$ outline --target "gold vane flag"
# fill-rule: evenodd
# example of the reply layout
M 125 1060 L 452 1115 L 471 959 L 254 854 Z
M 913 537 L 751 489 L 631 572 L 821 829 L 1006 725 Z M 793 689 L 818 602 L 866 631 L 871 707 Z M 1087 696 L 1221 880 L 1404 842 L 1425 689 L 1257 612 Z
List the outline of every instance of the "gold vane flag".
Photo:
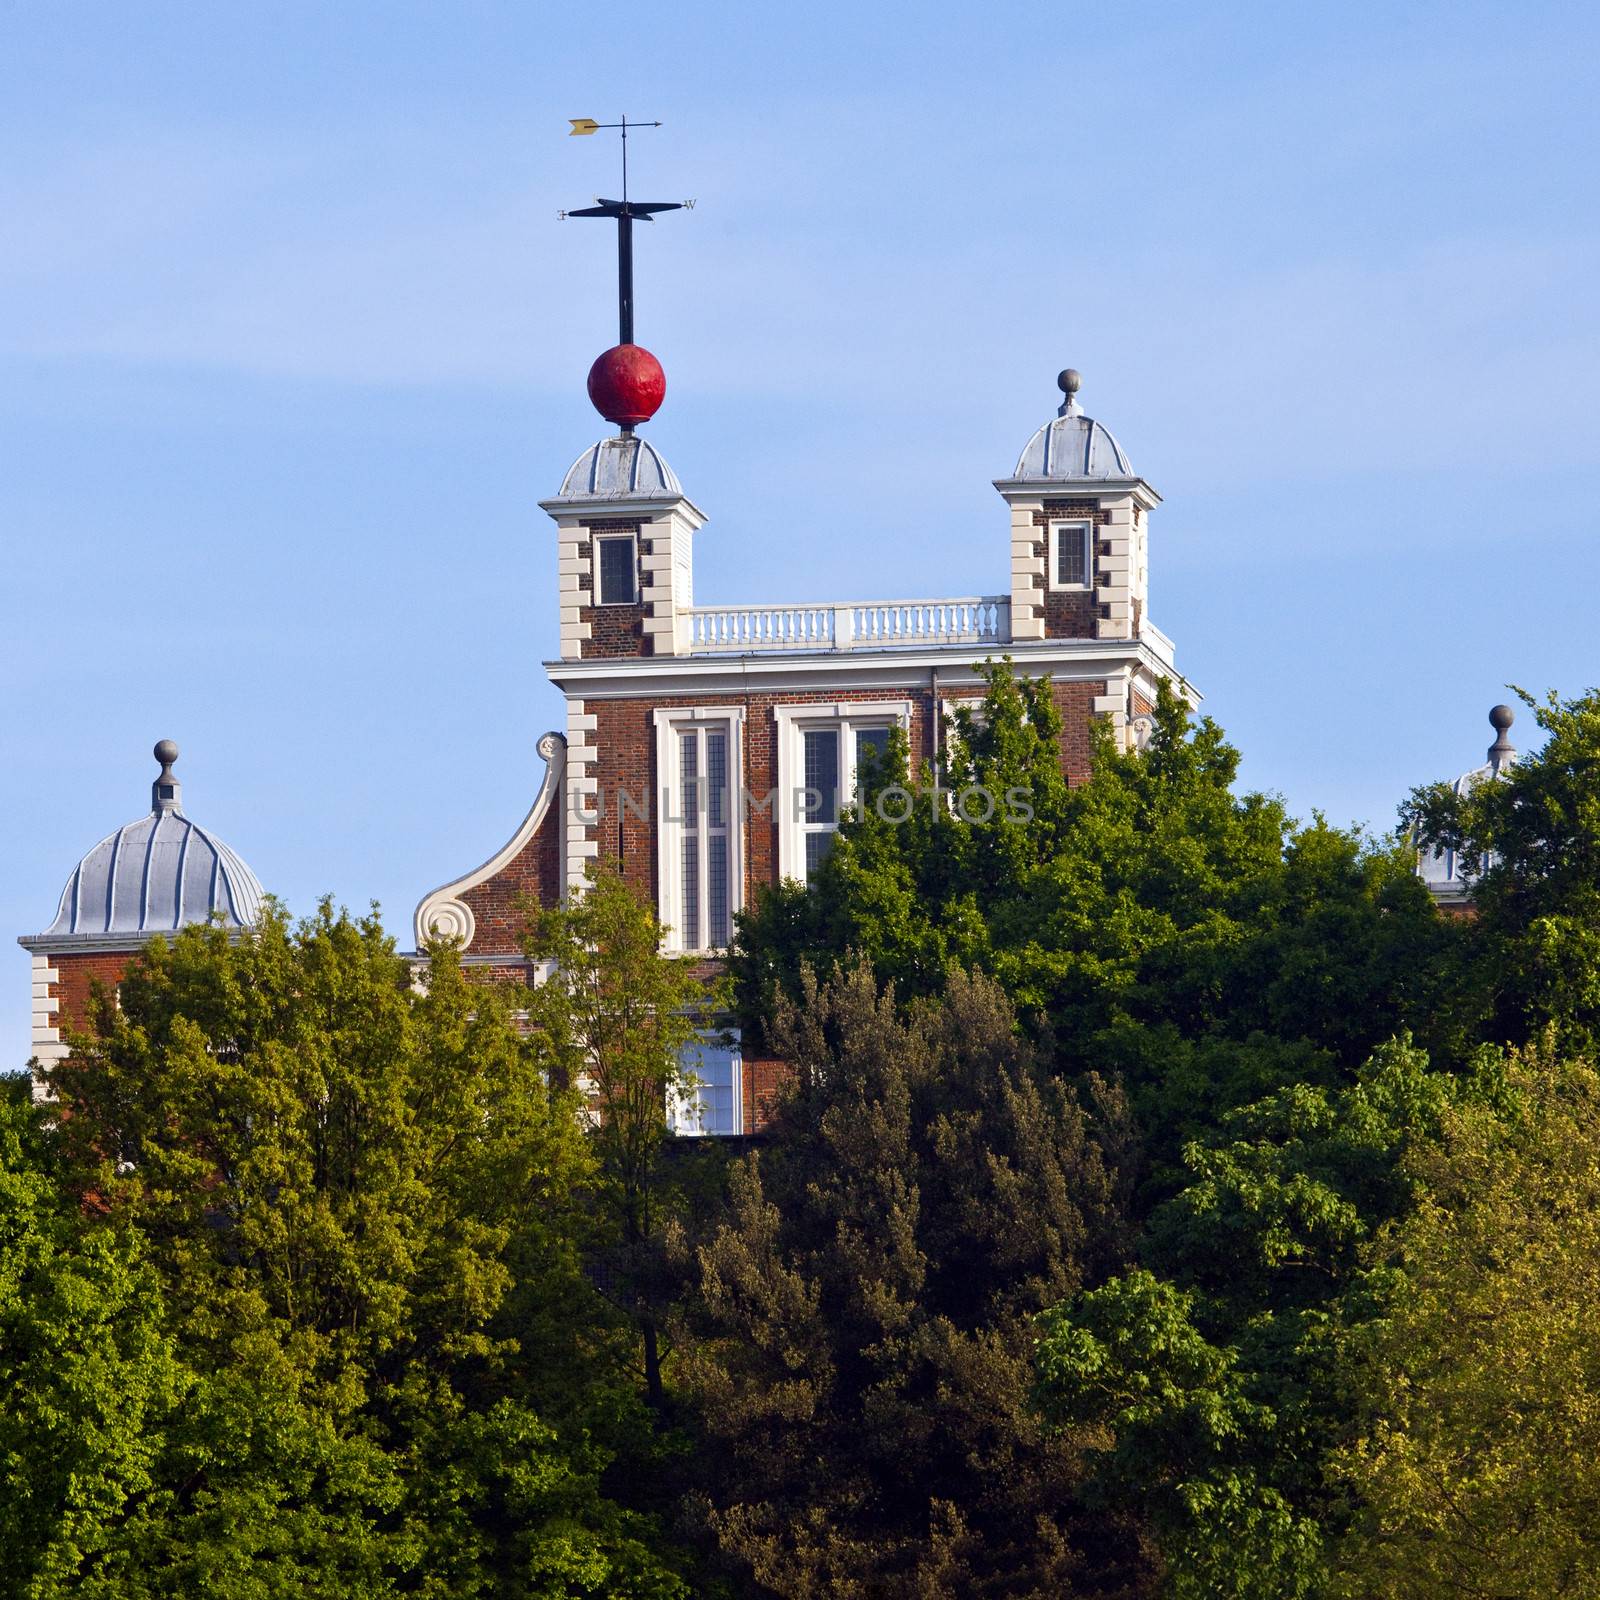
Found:
M 588 118 L 569 119 L 571 123 L 570 136 L 589 135 L 597 131 L 599 127 L 598 121 Z

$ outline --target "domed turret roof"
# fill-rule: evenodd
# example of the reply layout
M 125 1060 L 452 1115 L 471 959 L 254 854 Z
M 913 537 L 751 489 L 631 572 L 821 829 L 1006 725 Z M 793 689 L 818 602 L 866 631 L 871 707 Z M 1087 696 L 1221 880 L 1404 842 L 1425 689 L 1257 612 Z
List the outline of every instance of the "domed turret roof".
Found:
M 1132 478 L 1136 476 L 1124 451 L 1107 427 L 1083 413 L 1076 397 L 1080 382 L 1078 372 L 1068 369 L 1060 374 L 1058 384 L 1066 398 L 1056 418 L 1037 430 L 1019 456 L 1014 479 L 1067 480 Z
M 26 945 L 121 942 L 133 948 L 154 934 L 217 918 L 225 928 L 240 929 L 256 921 L 264 894 L 253 872 L 224 842 L 183 816 L 180 785 L 170 770 L 179 753 L 173 741 L 163 740 L 154 749 L 162 770 L 152 785 L 152 810 L 106 837 L 83 857 L 66 883 L 54 923 Z
M 631 433 L 598 441 L 574 462 L 563 480 L 559 499 L 627 499 L 678 496 L 684 492 L 676 475 L 652 443 Z
M 1475 858 L 1463 857 L 1452 848 L 1420 851 L 1417 872 L 1438 901 L 1459 902 L 1469 898 L 1473 883 L 1498 860 L 1492 855 Z M 1480 784 L 1502 778 L 1516 762 L 1517 753 L 1509 738 L 1509 731 L 1514 721 L 1514 711 L 1501 703 L 1490 709 L 1489 720 L 1496 738 L 1488 749 L 1485 763 L 1460 775 L 1450 786 L 1456 795 L 1464 797 Z

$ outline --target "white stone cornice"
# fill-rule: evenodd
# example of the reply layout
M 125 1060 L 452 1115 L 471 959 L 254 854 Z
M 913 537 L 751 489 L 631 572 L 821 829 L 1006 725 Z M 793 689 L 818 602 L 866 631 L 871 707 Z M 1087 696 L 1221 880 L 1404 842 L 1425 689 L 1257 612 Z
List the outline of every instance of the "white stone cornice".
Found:
M 595 497 L 551 498 L 537 504 L 563 528 L 614 520 L 652 520 L 675 512 L 695 531 L 707 521 L 706 514 L 684 495 L 652 496 L 603 498 Z
M 654 695 L 813 692 L 868 689 L 913 690 L 927 686 L 931 673 L 979 672 L 986 662 L 1009 656 L 1019 673 L 1067 681 L 1101 679 L 1130 667 L 1155 679 L 1168 678 L 1197 705 L 1200 697 L 1174 668 L 1169 640 L 1147 626 L 1137 639 L 1052 639 L 1014 642 L 1004 646 L 960 646 L 906 650 L 735 654 L 724 652 L 699 656 L 614 658 L 545 662 L 551 681 L 568 695 L 596 699 L 641 699 Z
M 1099 500 L 1128 497 L 1147 511 L 1161 503 L 1161 496 L 1146 480 L 1136 477 L 1123 478 L 1046 480 L 1042 479 L 994 479 L 994 487 L 1009 502 L 1041 503 L 1053 500 Z

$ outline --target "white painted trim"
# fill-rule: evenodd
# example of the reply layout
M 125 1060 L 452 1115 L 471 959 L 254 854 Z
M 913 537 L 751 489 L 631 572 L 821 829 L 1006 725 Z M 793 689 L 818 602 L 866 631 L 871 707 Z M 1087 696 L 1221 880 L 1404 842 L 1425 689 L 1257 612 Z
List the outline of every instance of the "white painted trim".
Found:
M 694 532 L 704 525 L 707 516 L 690 499 L 681 495 L 553 498 L 536 502 L 564 531 L 570 527 L 588 526 L 596 521 L 619 520 L 658 520 L 666 514 L 677 514 Z
M 544 820 L 555 797 L 562 792 L 566 762 L 567 740 L 555 731 L 545 733 L 537 742 L 537 751 L 547 764 L 534 804 L 514 834 L 496 854 L 473 871 L 430 892 L 419 904 L 414 915 L 414 932 L 420 950 L 437 928 L 441 934 L 461 938 L 463 949 L 469 948 L 475 933 L 475 920 L 470 909 L 458 896 L 495 876 L 525 848 Z
M 905 699 L 878 701 L 801 702 L 774 706 L 773 711 L 781 729 L 796 721 L 842 721 L 851 719 L 879 721 L 898 717 L 908 729 L 912 702 Z
M 986 662 L 1008 654 L 1020 673 L 1066 681 L 1101 678 L 1130 665 L 1187 685 L 1172 663 L 1170 642 L 1146 621 L 1138 639 L 1057 639 L 1014 642 L 1007 648 L 948 647 L 940 649 L 812 653 L 619 658 L 544 662 L 555 686 L 594 699 L 637 699 L 691 693 L 726 696 L 750 693 L 807 693 L 866 688 L 920 692 L 933 669 L 947 675 L 965 670 L 981 671 Z
M 652 714 L 657 727 L 664 722 L 735 720 L 742 723 L 745 715 L 745 707 L 739 704 L 677 707 L 655 707 Z
M 641 604 L 644 579 L 640 564 L 638 533 L 596 532 L 591 535 L 592 553 L 592 573 L 590 595 L 590 604 L 596 608 L 634 606 Z M 632 579 L 632 594 L 627 600 L 605 601 L 601 595 L 602 567 L 599 546 L 608 542 L 626 542 L 630 548 L 630 571 Z
M 727 1031 L 731 1039 L 731 1089 L 734 1127 L 725 1134 L 713 1133 L 689 1118 L 689 1096 L 680 1088 L 669 1090 L 667 1111 L 669 1123 L 675 1135 L 682 1137 L 739 1137 L 745 1132 L 743 1079 L 742 1037 L 739 1029 L 731 1029 Z
M 1148 510 L 1161 503 L 1161 497 L 1146 480 L 1136 477 L 1102 479 L 993 479 L 993 486 L 1011 504 L 1040 506 L 1052 500 L 1101 501 L 1130 499 L 1142 508 Z
M 837 728 L 840 733 L 838 810 L 841 815 L 854 792 L 856 775 L 855 744 L 852 736 L 858 726 L 894 722 L 909 734 L 913 702 L 907 699 L 875 701 L 802 702 L 773 706 L 776 728 L 777 798 L 774 804 L 778 826 L 778 870 L 780 879 L 806 880 L 805 839 L 810 829 L 796 814 L 795 800 L 804 787 L 804 732 L 817 727 Z
M 728 763 L 729 923 L 745 903 L 745 811 L 744 706 L 738 705 L 656 707 L 652 714 L 656 737 L 656 791 L 653 797 L 658 889 L 658 918 L 669 929 L 664 947 L 677 954 L 716 954 L 722 947 L 685 946 L 682 942 L 682 819 L 672 816 L 673 797 L 679 789 L 677 736 L 684 728 L 715 724 L 727 726 L 729 737 Z
M 1050 592 L 1086 593 L 1094 590 L 1097 567 L 1096 526 L 1091 518 L 1062 517 L 1050 521 L 1047 531 L 1046 581 Z M 1082 539 L 1085 577 L 1082 583 L 1064 583 L 1059 580 L 1061 534 L 1068 529 L 1080 531 Z

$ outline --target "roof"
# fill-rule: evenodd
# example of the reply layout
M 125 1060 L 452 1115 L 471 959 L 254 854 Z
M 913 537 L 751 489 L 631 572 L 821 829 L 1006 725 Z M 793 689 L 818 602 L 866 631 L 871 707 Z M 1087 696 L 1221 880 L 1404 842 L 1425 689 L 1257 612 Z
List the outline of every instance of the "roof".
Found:
M 84 943 L 138 945 L 154 934 L 217 920 L 226 928 L 242 929 L 257 920 L 264 894 L 253 872 L 223 841 L 182 815 L 181 787 L 170 772 L 178 747 L 165 740 L 156 749 L 163 770 L 152 786 L 152 810 L 104 838 L 80 860 L 64 887 L 55 920 L 41 935 L 21 941 L 27 946 Z
M 1417 874 L 1439 901 L 1466 901 L 1474 884 L 1497 860 L 1496 856 L 1464 857 L 1454 850 L 1446 848 L 1419 851 Z M 1495 742 L 1489 747 L 1485 763 L 1460 775 L 1450 786 L 1458 797 L 1465 797 L 1480 784 L 1503 778 L 1518 758 L 1508 736 L 1515 715 L 1510 707 L 1497 704 L 1488 715 L 1496 734 Z
M 631 433 L 597 441 L 574 462 L 563 480 L 559 499 L 627 499 L 682 495 L 681 484 L 667 462 L 650 442 Z
M 1126 479 L 1136 476 L 1125 453 L 1111 432 L 1102 424 L 1084 414 L 1071 395 L 1058 416 L 1037 430 L 1023 449 L 1013 476 L 1018 479 L 1068 480 L 1075 479 Z

